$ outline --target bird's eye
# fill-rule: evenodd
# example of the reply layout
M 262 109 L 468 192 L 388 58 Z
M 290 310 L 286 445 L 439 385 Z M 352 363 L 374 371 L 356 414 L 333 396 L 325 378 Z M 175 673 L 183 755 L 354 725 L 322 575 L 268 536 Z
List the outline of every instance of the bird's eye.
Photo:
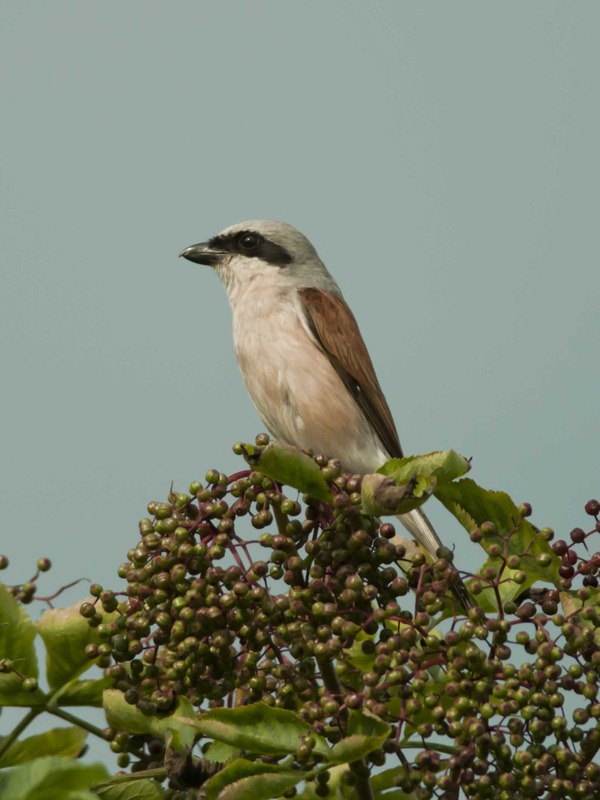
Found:
M 256 234 L 250 233 L 246 233 L 239 238 L 238 243 L 241 249 L 246 252 L 251 252 L 255 250 L 259 247 L 262 242 L 262 237 Z

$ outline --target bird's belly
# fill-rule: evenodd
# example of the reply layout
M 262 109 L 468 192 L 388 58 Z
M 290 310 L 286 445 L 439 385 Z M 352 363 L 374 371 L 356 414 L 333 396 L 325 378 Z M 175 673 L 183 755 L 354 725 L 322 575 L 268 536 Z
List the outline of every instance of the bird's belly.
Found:
M 236 354 L 248 392 L 261 418 L 271 433 L 281 441 L 302 448 L 311 448 L 316 452 L 339 458 L 347 469 L 358 472 L 373 471 L 387 459 L 372 428 L 326 356 L 311 339 L 295 313 L 284 313 L 270 314 L 268 320 L 254 321 L 252 325 L 234 326 L 234 334 Z

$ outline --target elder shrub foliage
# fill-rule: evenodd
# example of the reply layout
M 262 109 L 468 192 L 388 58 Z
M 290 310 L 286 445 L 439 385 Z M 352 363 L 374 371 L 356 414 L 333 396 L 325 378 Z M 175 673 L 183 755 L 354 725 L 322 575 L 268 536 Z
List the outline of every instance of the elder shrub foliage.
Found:
M 527 503 L 517 507 L 505 493 L 487 491 L 465 476 L 470 464 L 452 451 L 388 462 L 377 475 L 349 475 L 335 460 L 282 447 L 260 435 L 254 445 L 235 445 L 243 469 L 231 476 L 212 469 L 186 493 L 171 491 L 164 501 L 151 501 L 112 589 L 93 584 L 89 598 L 72 609 L 50 610 L 33 624 L 22 607 L 35 597 L 40 573 L 50 566 L 43 558 L 29 583 L 5 587 L 1 596 L 0 701 L 24 709 L 24 720 L 0 741 L 0 795 L 26 800 L 33 775 L 38 789 L 54 779 L 78 797 L 127 798 L 342 798 L 402 800 L 436 798 L 591 798 L 600 796 L 600 747 L 598 542 L 600 503 L 590 499 L 575 529 L 560 538 L 550 529 L 534 527 Z M 433 493 L 467 530 L 456 554 L 443 547 L 432 561 L 403 538 L 395 515 L 421 505 Z M 86 734 L 104 737 L 123 771 L 112 778 L 104 768 L 78 762 Z M 69 723 L 44 735 L 26 736 L 27 724 L 44 712 Z M 466 547 L 480 549 L 483 564 L 475 575 L 464 573 L 459 553 Z M 104 706 L 108 727 L 101 731 L 85 721 L 85 706 Z M 46 689 L 40 686 L 34 640 L 39 634 L 46 651 Z M 461 574 L 474 603 L 468 610 L 451 590 Z M 103 673 L 86 672 L 96 664 Z

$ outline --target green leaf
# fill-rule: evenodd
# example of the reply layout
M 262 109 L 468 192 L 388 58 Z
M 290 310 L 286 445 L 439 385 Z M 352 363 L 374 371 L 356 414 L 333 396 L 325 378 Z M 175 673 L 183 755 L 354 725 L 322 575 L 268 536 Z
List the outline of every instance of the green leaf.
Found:
M 113 689 L 105 691 L 103 695 L 103 704 L 107 720 L 110 726 L 133 735 L 138 734 L 152 734 L 164 740 L 169 740 L 171 746 L 180 751 L 190 749 L 198 737 L 200 731 L 197 716 L 190 702 L 184 697 L 179 698 L 174 713 L 164 716 L 146 716 L 134 706 L 127 704 L 121 691 Z
M 146 779 L 135 779 L 133 776 L 130 781 L 104 785 L 94 787 L 94 797 L 104 800 L 163 800 L 165 797 L 165 793 L 161 786 L 154 780 Z
M 374 791 L 379 792 L 396 787 L 399 780 L 406 775 L 406 767 L 401 764 L 378 773 L 372 776 L 371 780 L 371 784 Z M 413 795 L 404 795 L 407 797 L 411 797 Z
M 204 785 L 206 792 L 206 800 L 268 800 L 279 797 L 285 792 L 308 777 L 308 773 L 297 770 L 291 770 L 285 767 L 238 759 L 211 778 Z
M 521 557 L 520 569 L 526 574 L 525 583 L 518 583 L 513 580 L 516 570 L 505 568 L 502 574 L 503 582 L 499 587 L 503 601 L 513 599 L 537 581 L 551 582 L 558 586 L 560 580 L 559 571 L 560 561 L 548 543 L 528 520 L 521 517 L 517 507 L 507 493 L 483 489 L 472 480 L 466 478 L 459 481 L 441 486 L 436 490 L 435 495 L 458 520 L 469 533 L 478 528 L 485 522 L 493 522 L 498 532 L 484 534 L 482 545 L 487 553 L 491 544 L 498 544 L 504 551 L 504 543 L 507 539 L 507 556 L 516 555 Z M 500 562 L 496 559 L 488 559 L 485 565 L 498 567 Z M 548 563 L 543 565 L 536 558 L 542 554 Z M 489 589 L 486 596 L 490 605 L 494 607 Z
M 36 635 L 35 628 L 28 615 L 4 585 L 0 583 L 0 668 L 4 660 L 14 663 L 14 669 L 23 676 L 37 678 L 39 673 L 37 659 L 33 643 Z M 22 691 L 22 680 L 14 671 L 0 669 L 0 705 L 31 706 L 44 702 L 44 696 L 41 691 L 29 692 Z
M 361 509 L 364 514 L 378 516 L 406 514 L 422 505 L 433 493 L 436 487 L 436 477 L 417 474 L 404 482 L 397 481 L 392 477 L 377 473 L 363 475 L 361 489 Z
M 98 679 L 76 680 L 69 684 L 55 694 L 53 698 L 53 703 L 62 706 L 88 706 L 101 707 L 103 702 L 103 697 L 104 691 L 112 686 L 114 682 L 110 677 L 103 677 Z
M 334 763 L 348 763 L 358 760 L 367 756 L 375 750 L 381 748 L 390 734 L 391 726 L 376 716 L 365 712 L 351 711 L 348 722 L 348 735 L 334 746 L 331 752 L 330 761 Z
M 291 711 L 270 707 L 263 703 L 230 709 L 214 709 L 203 714 L 198 723 L 199 728 L 205 736 L 222 741 L 246 751 L 262 754 L 277 754 L 294 753 L 298 747 L 300 738 L 311 732 L 311 726 Z M 325 756 L 330 752 L 325 740 L 317 736 L 314 751 Z
M 380 747 L 379 741 L 366 736 L 357 735 L 347 736 L 341 740 L 334 746 L 330 757 L 330 761 L 337 764 L 354 762 L 367 756 Z
M 391 731 L 391 726 L 379 717 L 367 711 L 350 710 L 348 720 L 347 731 L 349 735 L 359 734 L 379 739 L 383 745 Z
M 356 798 L 354 788 L 343 782 L 343 777 L 349 770 L 348 764 L 340 764 L 332 767 L 326 770 L 319 769 L 318 772 L 326 771 L 330 777 L 327 783 L 329 790 L 329 797 L 333 800 L 342 800 L 342 798 Z M 304 785 L 295 797 L 295 800 L 319 800 L 319 797 L 315 791 L 317 784 L 313 781 Z M 315 774 L 318 771 L 314 770 Z
M 404 484 L 417 476 L 434 477 L 438 485 L 442 485 L 462 476 L 470 470 L 471 465 L 468 459 L 453 450 L 446 451 L 436 451 L 423 455 L 411 456 L 399 459 L 391 459 L 376 471 L 383 475 L 392 477 L 398 485 Z
M 296 448 L 277 442 L 271 442 L 263 450 L 247 443 L 243 446 L 246 459 L 254 468 L 281 484 L 289 486 L 294 488 L 324 502 L 331 503 L 333 499 L 330 489 L 319 468 L 314 460 Z
M 0 759 L 0 769 L 22 763 L 31 761 L 42 756 L 55 755 L 73 759 L 77 758 L 81 751 L 88 733 L 81 728 L 74 726 L 72 727 L 53 728 L 44 733 L 31 736 L 25 739 L 16 741 Z M 0 741 L 0 750 L 3 741 L 4 737 Z
M 85 765 L 60 756 L 46 756 L 0 773 L 0 797 L 4 800 L 73 800 L 97 800 L 97 795 L 88 790 L 90 786 L 108 778 L 108 772 L 102 764 Z
M 133 705 L 126 703 L 123 692 L 115 689 L 108 689 L 103 694 L 103 704 L 108 724 L 116 730 L 122 730 L 132 735 L 152 734 L 157 733 L 158 718 L 154 716 L 146 716 Z
M 366 672 L 371 669 L 375 661 L 377 654 L 374 647 L 369 651 L 365 653 L 363 649 L 363 643 L 366 641 L 374 642 L 374 636 L 365 634 L 363 630 L 359 631 L 351 645 L 344 650 L 345 659 L 351 664 L 362 672 Z
M 234 747 L 218 740 L 210 743 L 207 749 L 203 753 L 204 760 L 214 763 L 225 764 L 235 759 L 240 757 L 241 753 L 240 748 Z
M 79 613 L 82 600 L 69 607 L 60 609 L 52 609 L 45 612 L 35 626 L 42 638 L 46 647 L 46 673 L 49 686 L 53 689 L 59 688 L 73 680 L 92 666 L 94 662 L 85 655 L 84 649 L 89 643 L 98 641 L 98 634 Z
M 470 462 L 463 456 L 452 450 L 447 451 L 435 451 L 428 454 L 390 460 L 377 470 L 377 474 L 365 475 L 362 482 L 362 509 L 365 514 L 380 516 L 392 514 L 405 514 L 421 506 L 435 491 L 437 487 L 465 474 L 470 468 Z

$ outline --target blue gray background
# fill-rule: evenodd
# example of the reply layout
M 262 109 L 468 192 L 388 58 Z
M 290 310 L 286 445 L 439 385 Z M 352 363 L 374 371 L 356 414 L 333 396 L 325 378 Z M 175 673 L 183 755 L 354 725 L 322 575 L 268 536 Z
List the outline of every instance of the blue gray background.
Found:
M 473 459 L 473 478 L 534 504 L 534 521 L 564 533 L 584 522 L 583 503 L 600 492 L 598 465 L 600 377 L 598 307 L 600 295 L 598 224 L 600 113 L 598 100 L 600 3 L 594 2 L 339 2 L 35 2 L 2 1 L 0 6 L 1 162 L 1 550 L 12 559 L 6 581 L 29 578 L 37 555 L 49 555 L 56 567 L 41 584 L 42 594 L 80 576 L 117 588 L 116 568 L 137 540 L 137 523 L 150 499 L 164 499 L 172 482 L 179 491 L 214 466 L 229 472 L 240 465 L 229 446 L 236 440 L 250 440 L 263 428 L 245 393 L 232 351 L 226 295 L 211 271 L 177 258 L 179 250 L 245 218 L 273 218 L 289 221 L 308 235 L 341 285 L 361 325 L 408 454 L 452 447 Z M 439 506 L 431 513 L 442 535 L 459 548 L 461 565 L 477 568 L 481 554 Z M 64 597 L 73 603 L 87 590 L 81 585 Z

